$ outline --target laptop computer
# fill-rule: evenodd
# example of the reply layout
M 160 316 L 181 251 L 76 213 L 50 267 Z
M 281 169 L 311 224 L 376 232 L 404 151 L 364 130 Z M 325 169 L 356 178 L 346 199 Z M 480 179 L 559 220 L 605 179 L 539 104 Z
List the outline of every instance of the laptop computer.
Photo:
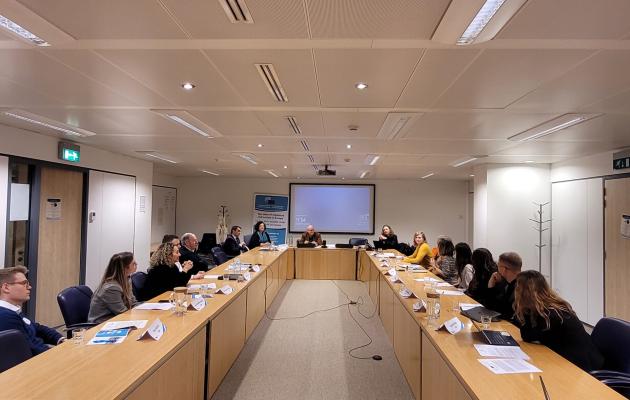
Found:
M 311 242 L 307 243 L 299 242 L 297 244 L 297 248 L 312 248 L 316 247 L 316 244 Z
M 471 319 L 472 322 L 476 329 L 480 332 L 481 336 L 486 343 L 491 345 L 504 346 L 519 346 L 516 340 L 506 331 L 501 331 L 485 330 L 480 328 L 475 321 Z
M 461 310 L 461 314 L 477 322 L 481 322 L 481 315 L 487 315 L 491 316 L 493 322 L 496 322 L 500 320 L 500 313 L 488 309 L 480 305 L 480 306 L 465 310 Z
M 347 243 L 336 243 L 335 246 L 337 248 L 352 248 L 353 246 L 351 244 Z

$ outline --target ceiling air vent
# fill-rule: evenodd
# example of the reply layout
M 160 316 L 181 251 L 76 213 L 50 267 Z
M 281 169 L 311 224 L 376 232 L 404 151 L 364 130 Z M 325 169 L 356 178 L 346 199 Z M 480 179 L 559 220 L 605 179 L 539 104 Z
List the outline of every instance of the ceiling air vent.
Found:
M 233 23 L 246 23 L 250 24 L 254 23 L 251 14 L 244 1 L 245 0 L 219 0 L 219 2 L 223 8 L 229 20 Z
M 255 64 L 255 66 L 268 89 L 274 98 L 279 102 L 288 102 L 288 99 L 281 84 L 277 74 L 272 64 Z
M 296 135 L 301 135 L 302 133 L 300 128 L 295 117 L 293 116 L 289 116 L 285 117 L 288 121 L 291 128 Z

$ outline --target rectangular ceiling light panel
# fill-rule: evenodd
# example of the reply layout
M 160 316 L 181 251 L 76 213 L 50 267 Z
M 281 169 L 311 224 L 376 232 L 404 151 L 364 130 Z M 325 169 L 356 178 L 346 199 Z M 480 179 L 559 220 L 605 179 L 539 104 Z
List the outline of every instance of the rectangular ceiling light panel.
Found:
M 94 132 L 89 131 L 70 125 L 66 124 L 41 116 L 21 110 L 12 109 L 1 112 L 6 116 L 40 127 L 50 129 L 74 137 L 86 137 L 95 136 Z
M 571 113 L 569 114 L 565 114 L 542 124 L 515 135 L 508 138 L 508 140 L 518 142 L 538 139 L 556 132 L 584 122 L 602 115 L 603 114 L 575 114 Z
M 14 34 L 31 43 L 41 47 L 46 47 L 51 45 L 43 39 L 34 34 L 8 18 L 0 14 L 0 26 L 6 30 Z

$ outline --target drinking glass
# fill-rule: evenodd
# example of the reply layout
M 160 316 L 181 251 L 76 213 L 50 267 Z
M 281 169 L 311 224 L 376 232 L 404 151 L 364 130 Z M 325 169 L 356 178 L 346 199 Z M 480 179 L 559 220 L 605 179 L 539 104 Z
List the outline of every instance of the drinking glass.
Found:
M 183 316 L 186 311 L 187 305 L 188 305 L 187 300 L 187 287 L 175 287 L 169 298 L 169 302 L 175 307 L 175 315 L 179 316 Z
M 491 319 L 492 319 L 490 315 L 484 314 L 482 314 L 480 318 L 483 329 L 486 330 L 490 327 Z
M 77 329 L 73 329 L 72 332 L 72 340 L 74 344 L 79 345 L 83 344 L 86 330 L 85 328 L 79 328 Z

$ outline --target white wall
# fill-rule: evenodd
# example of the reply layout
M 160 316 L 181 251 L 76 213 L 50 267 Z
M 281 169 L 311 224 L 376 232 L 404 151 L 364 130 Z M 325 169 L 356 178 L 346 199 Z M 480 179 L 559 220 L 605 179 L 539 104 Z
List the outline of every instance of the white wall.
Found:
M 537 217 L 538 207 L 532 203 L 545 203 L 551 200 L 550 170 L 548 164 L 536 165 L 487 164 L 486 169 L 486 180 L 477 176 L 484 169 L 475 169 L 475 225 L 475 247 L 487 247 L 496 258 L 500 254 L 507 251 L 515 251 L 522 257 L 524 269 L 538 269 L 538 251 L 535 246 L 538 242 L 538 233 L 534 228 L 535 224 L 528 219 Z M 550 273 L 550 236 L 548 231 L 543 234 L 543 243 L 548 245 L 543 248 L 541 272 L 548 277 Z M 543 219 L 549 219 L 551 210 L 548 204 L 544 209 Z M 486 191 L 486 197 L 478 192 Z M 485 223 L 481 218 L 486 215 Z
M 410 242 L 412 234 L 417 230 L 423 230 L 427 235 L 430 244 L 434 246 L 437 235 L 449 235 L 456 241 L 467 241 L 467 207 L 468 185 L 466 181 L 434 180 L 419 181 L 407 180 L 378 180 L 374 181 L 360 181 L 355 183 L 376 183 L 375 201 L 376 205 L 375 225 L 378 232 L 370 238 L 377 237 L 383 224 L 390 224 L 401 241 Z M 242 225 L 245 235 L 252 232 L 253 199 L 255 193 L 278 194 L 288 195 L 290 182 L 304 183 L 321 182 L 332 182 L 328 180 L 308 180 L 233 178 L 211 177 L 178 178 L 177 234 L 190 231 L 199 235 L 205 232 L 215 232 L 219 205 L 228 205 L 230 215 L 227 225 Z M 349 235 L 327 235 L 323 238 L 331 243 L 338 242 L 347 242 Z
M 7 157 L 0 156 L 0 268 L 4 268 L 6 247 L 6 237 L 7 228 L 6 224 L 7 218 L 6 211 L 7 213 L 8 190 L 9 180 L 8 161 Z
M 487 166 L 485 165 L 474 166 L 474 172 L 473 189 L 474 193 L 473 210 L 474 220 L 473 233 L 473 249 L 483 247 L 487 247 L 487 221 L 488 215 L 487 204 L 488 200 L 487 183 Z
M 135 236 L 132 247 L 139 265 L 148 265 L 150 248 L 152 179 L 153 173 L 153 165 L 149 162 L 95 148 L 81 144 L 81 167 L 136 176 Z M 39 134 L 3 125 L 0 125 L 0 153 L 70 165 L 72 165 L 57 159 L 57 148 L 58 138 Z M 6 196 L 0 196 L 0 208 L 6 209 Z M 6 239 L 6 228 L 0 232 L 0 242 L 4 243 Z M 139 206 L 142 198 L 146 208 L 141 211 Z M 5 188 L 0 180 L 0 187 Z
M 177 188 L 158 186 L 154 186 L 152 199 L 153 203 L 152 208 L 151 241 L 153 246 L 160 243 L 165 234 L 174 234 L 176 231 L 176 216 L 177 194 Z
M 579 158 L 573 159 L 567 161 L 555 163 L 551 165 L 551 181 L 555 182 L 604 176 L 608 175 L 628 173 L 630 170 L 613 170 L 613 152 L 606 152 Z
M 603 181 L 600 177 L 586 180 L 579 180 L 556 183 L 552 184 L 553 218 L 552 247 L 552 284 L 554 289 L 571 304 L 581 320 L 593 325 L 603 316 L 604 309 L 603 276 Z

